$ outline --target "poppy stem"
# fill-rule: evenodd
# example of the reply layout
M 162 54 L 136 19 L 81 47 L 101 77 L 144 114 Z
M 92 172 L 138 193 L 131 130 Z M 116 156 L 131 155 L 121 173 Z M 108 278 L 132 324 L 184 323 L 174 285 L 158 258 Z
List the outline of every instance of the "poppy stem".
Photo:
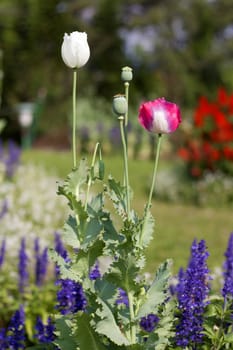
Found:
M 156 175 L 157 177 L 158 164 L 160 152 L 161 147 L 162 135 L 163 134 L 158 134 L 158 140 L 156 153 L 155 158 L 154 168 L 153 173 L 151 187 L 148 200 L 147 207 L 147 212 L 150 209 L 152 201 L 153 193 L 155 189 Z
M 74 69 L 73 72 L 73 114 L 72 133 L 72 144 L 73 162 L 73 166 L 75 169 L 77 164 L 76 147 L 76 133 L 77 113 L 77 109 L 76 105 L 77 101 L 76 102 L 77 96 L 76 98 L 77 92 L 77 69 Z
M 130 210 L 130 198 L 129 183 L 128 164 L 128 158 L 127 145 L 125 136 L 124 121 L 124 116 L 120 116 L 119 118 L 120 126 L 121 137 L 123 146 L 124 162 L 124 178 L 126 190 L 126 208 L 127 216 L 129 216 Z

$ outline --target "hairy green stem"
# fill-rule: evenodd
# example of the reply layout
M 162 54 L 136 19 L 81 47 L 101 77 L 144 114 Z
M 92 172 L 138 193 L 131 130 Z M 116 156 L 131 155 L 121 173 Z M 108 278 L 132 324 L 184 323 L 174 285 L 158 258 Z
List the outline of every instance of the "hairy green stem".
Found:
M 125 137 L 124 122 L 124 118 L 125 117 L 121 116 L 118 118 L 120 122 L 120 129 L 122 142 L 123 146 L 124 162 L 124 177 L 126 189 L 126 208 L 127 216 L 129 216 L 130 210 L 130 199 L 129 188 L 129 184 L 128 165 L 128 157 L 127 146 Z
M 152 202 L 152 199 L 153 193 L 155 189 L 155 184 L 158 166 L 159 157 L 160 153 L 161 143 L 162 138 L 162 134 L 158 134 L 158 141 L 155 159 L 154 167 L 153 171 L 152 182 L 150 191 L 148 201 L 145 208 L 145 213 L 141 231 L 141 237 L 140 239 L 141 241 L 145 233 L 145 229 L 147 221 L 148 220 Z
M 73 160 L 73 167 L 75 168 L 77 164 L 76 149 L 76 130 L 77 112 L 76 102 L 77 98 L 77 69 L 76 67 L 73 71 L 73 116 L 72 135 L 72 142 Z
M 87 186 L 86 197 L 85 206 L 85 210 L 87 209 L 88 199 L 91 185 L 93 178 L 92 179 L 92 174 L 90 173 Z M 100 146 L 100 144 L 101 143 L 97 142 L 94 150 L 91 166 L 91 172 L 94 168 L 94 167 L 96 159 L 97 152 Z M 100 159 L 102 158 L 101 155 L 101 151 L 100 154 Z
M 147 207 L 147 212 L 148 212 L 151 206 L 153 193 L 155 189 L 155 185 L 157 173 L 159 157 L 160 153 L 161 143 L 162 138 L 162 134 L 158 134 L 158 140 L 156 153 L 154 166 L 152 180 L 151 187 L 148 200 Z
M 127 102 L 127 106 L 128 106 L 129 94 L 129 82 L 125 82 L 124 84 L 125 88 L 125 97 Z M 128 109 L 127 107 L 127 111 L 125 115 L 125 122 L 124 124 L 126 129 L 128 125 Z
M 129 307 L 131 323 L 131 330 L 130 334 L 131 338 L 131 344 L 135 344 L 136 342 L 136 328 L 134 324 L 133 325 L 134 321 L 134 316 L 135 318 L 134 311 L 134 305 L 133 296 L 131 292 L 128 292 Z

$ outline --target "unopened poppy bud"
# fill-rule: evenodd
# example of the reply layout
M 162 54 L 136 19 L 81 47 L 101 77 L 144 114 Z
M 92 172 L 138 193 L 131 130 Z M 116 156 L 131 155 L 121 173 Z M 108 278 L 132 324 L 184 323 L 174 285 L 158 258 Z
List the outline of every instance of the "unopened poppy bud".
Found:
M 65 33 L 61 49 L 61 52 L 62 58 L 64 62 L 68 67 L 73 68 L 79 68 L 85 65 L 88 60 L 90 56 L 90 49 L 87 40 L 87 34 L 84 32 L 80 32 L 76 31 L 69 34 Z
M 128 107 L 127 106 L 127 101 L 124 95 L 118 95 L 120 94 L 113 96 L 113 109 L 114 113 L 118 115 L 119 116 L 124 116 L 127 112 Z
M 127 82 L 131 81 L 133 78 L 132 68 L 131 68 L 127 66 L 122 68 L 121 77 L 122 81 Z

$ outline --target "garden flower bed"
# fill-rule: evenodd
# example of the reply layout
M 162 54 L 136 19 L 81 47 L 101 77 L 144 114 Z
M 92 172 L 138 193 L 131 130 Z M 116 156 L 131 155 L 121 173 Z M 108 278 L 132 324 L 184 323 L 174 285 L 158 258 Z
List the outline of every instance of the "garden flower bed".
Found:
M 211 288 L 211 280 L 207 262 L 208 255 L 207 245 L 204 240 L 193 240 L 187 267 L 172 278 L 171 269 L 171 262 L 169 258 L 162 262 L 150 280 L 145 275 L 146 263 L 145 252 L 153 236 L 155 222 L 151 212 L 153 194 L 155 190 L 160 150 L 164 134 L 175 132 L 181 122 L 181 114 L 179 106 L 162 98 L 140 104 L 138 120 L 147 131 L 156 135 L 157 141 L 152 179 L 148 198 L 141 216 L 132 207 L 127 141 L 128 109 L 128 93 L 133 74 L 131 67 L 124 67 L 121 73 L 121 78 L 124 84 L 124 94 L 114 95 L 113 108 L 119 123 L 123 154 L 123 184 L 110 176 L 105 180 L 104 174 L 105 170 L 100 144 L 97 142 L 90 165 L 85 158 L 77 161 L 76 132 L 77 113 L 76 98 L 77 72 L 88 61 L 90 54 L 86 33 L 73 32 L 69 35 L 65 34 L 62 46 L 62 59 L 73 72 L 73 111 L 72 152 L 73 168 L 64 181 L 58 187 L 58 194 L 68 202 L 69 209 L 66 213 L 68 217 L 60 235 L 56 233 L 52 250 L 46 246 L 42 248 L 40 236 L 32 236 L 33 247 L 30 258 L 27 253 L 27 244 L 31 241 L 23 235 L 20 240 L 20 246 L 18 252 L 17 274 L 12 279 L 9 273 L 2 274 L 4 287 L 2 293 L 9 312 L 1 326 L 0 335 L 1 349 L 39 349 L 84 350 L 88 349 L 109 350 L 123 349 L 127 350 L 212 349 L 231 349 L 233 342 L 232 330 L 233 300 L 233 232 L 229 238 L 222 275 L 223 283 L 216 295 Z M 3 240 L 0 252 L 1 271 L 7 266 L 5 260 L 7 241 Z M 37 210 L 32 217 L 38 223 Z M 92 191 L 93 185 L 98 183 L 98 190 Z M 2 219 L 7 214 L 3 206 Z M 47 187 L 42 187 L 39 191 L 45 191 Z M 12 306 L 12 300 L 17 301 Z

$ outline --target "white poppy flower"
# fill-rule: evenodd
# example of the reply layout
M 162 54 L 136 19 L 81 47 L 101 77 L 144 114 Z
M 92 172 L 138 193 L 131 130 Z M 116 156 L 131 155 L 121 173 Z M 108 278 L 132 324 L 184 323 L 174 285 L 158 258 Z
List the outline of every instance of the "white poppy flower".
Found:
M 73 68 L 79 68 L 85 65 L 88 60 L 90 56 L 90 49 L 87 40 L 87 34 L 84 32 L 80 32 L 76 31 L 69 34 L 65 33 L 64 36 L 61 51 L 62 58 L 64 62 L 68 67 Z

